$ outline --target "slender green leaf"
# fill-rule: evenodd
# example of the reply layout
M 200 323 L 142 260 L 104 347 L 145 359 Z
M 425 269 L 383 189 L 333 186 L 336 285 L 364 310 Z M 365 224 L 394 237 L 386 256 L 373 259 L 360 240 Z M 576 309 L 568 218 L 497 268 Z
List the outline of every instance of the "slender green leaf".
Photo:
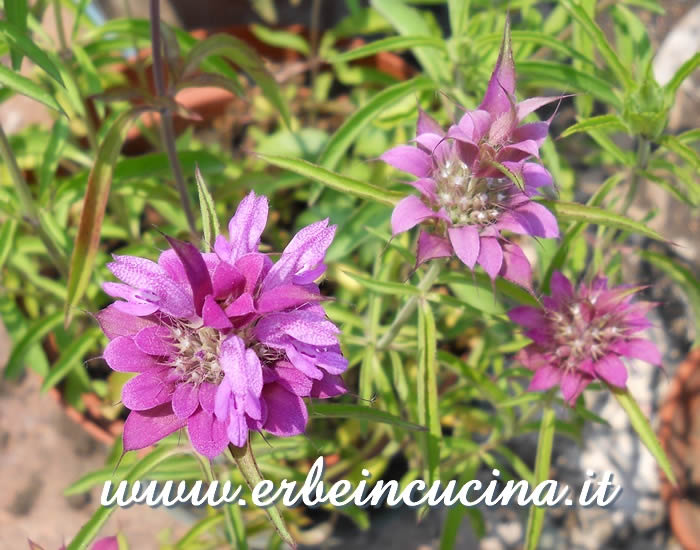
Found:
M 327 169 L 334 170 L 351 145 L 364 129 L 382 112 L 399 101 L 406 96 L 425 90 L 434 89 L 435 85 L 432 81 L 424 77 L 420 76 L 411 80 L 388 87 L 375 95 L 364 105 L 350 116 L 333 135 L 326 145 L 319 158 L 318 164 Z
M 220 228 L 213 199 L 204 181 L 198 166 L 195 171 L 195 173 L 203 228 L 204 240 L 213 251 L 214 239 L 220 232 Z
M 13 49 L 28 57 L 32 61 L 42 69 L 62 86 L 64 85 L 60 72 L 54 63 L 45 52 L 34 43 L 26 34 L 26 29 L 23 31 L 15 25 L 0 20 L 0 31 L 2 31 Z
M 5 18 L 8 23 L 16 28 L 18 34 L 26 36 L 28 32 L 27 15 L 28 17 L 28 4 L 27 0 L 4 0 L 3 5 Z M 26 53 L 22 48 L 11 42 L 10 49 L 12 68 L 16 71 L 20 71 L 22 59 Z
M 697 170 L 700 170 L 700 157 L 697 152 L 687 145 L 681 142 L 677 137 L 669 135 L 664 135 L 659 138 L 659 143 L 682 158 Z
M 666 475 L 669 480 L 676 486 L 677 482 L 669 460 L 647 419 L 634 398 L 630 393 L 628 389 L 622 389 L 607 385 L 613 394 L 618 402 L 625 411 L 633 427 L 639 436 L 641 440 L 657 461 L 657 463 Z
M 63 113 L 62 109 L 56 101 L 51 93 L 32 81 L 0 63 L 0 84 L 20 94 L 42 103 L 50 108 Z
M 189 52 L 183 63 L 182 75 L 193 72 L 204 60 L 211 56 L 222 56 L 228 59 L 248 73 L 251 77 L 260 87 L 266 97 L 279 111 L 288 126 L 291 117 L 287 103 L 275 79 L 266 68 L 264 62 L 254 49 L 234 36 L 217 34 L 195 44 Z
M 348 418 L 394 425 L 406 429 L 416 431 L 426 431 L 427 428 L 404 420 L 384 411 L 370 407 L 352 404 L 328 403 L 314 403 L 312 409 L 312 416 L 331 418 Z
M 86 550 L 91 542 L 97 535 L 112 514 L 119 506 L 110 506 L 108 507 L 100 506 L 89 520 L 82 527 L 67 547 L 66 550 Z M 155 468 L 168 457 L 175 453 L 182 452 L 166 446 L 159 446 L 159 447 L 138 461 L 124 478 L 130 485 L 139 480 Z M 113 481 L 116 486 L 122 479 Z
M 645 236 L 658 241 L 667 241 L 663 237 L 643 223 L 632 220 L 624 216 L 600 208 L 565 202 L 543 200 L 540 202 L 553 212 L 560 221 L 584 222 L 590 224 L 596 224 L 611 227 Z
M 14 242 L 17 231 L 18 223 L 15 219 L 7 219 L 2 225 L 0 229 L 0 274 L 14 246 Z
M 96 159 L 88 180 L 78 232 L 76 237 L 71 260 L 68 284 L 68 296 L 65 307 L 65 324 L 69 324 L 73 313 L 73 309 L 79 302 L 86 290 L 93 272 L 93 267 L 100 241 L 100 234 L 112 180 L 112 174 L 129 126 L 133 119 L 141 113 L 151 108 L 147 106 L 141 106 L 122 113 L 115 121 L 107 133 L 97 153 Z
M 518 74 L 524 78 L 545 85 L 556 86 L 566 92 L 571 91 L 577 91 L 591 94 L 594 97 L 620 110 L 622 109 L 622 102 L 614 92 L 610 83 L 602 79 L 564 64 L 550 61 L 541 61 L 523 60 L 518 63 Z
M 72 42 L 74 42 L 81 24 L 83 21 L 83 17 L 90 1 L 91 0 L 78 0 L 78 4 L 76 7 L 75 16 L 73 27 L 71 33 Z
M 459 37 L 465 32 L 468 22 L 470 7 L 470 0 L 448 0 L 448 10 L 450 23 L 451 35 L 454 37 Z
M 418 418 L 421 423 L 427 426 L 428 432 L 424 434 L 425 446 L 424 454 L 426 473 L 426 483 L 430 486 L 436 480 L 440 478 L 439 462 L 440 458 L 440 443 L 442 436 L 439 413 L 437 383 L 437 352 L 436 347 L 437 337 L 434 317 L 430 304 L 422 299 L 419 309 L 419 330 L 418 334 L 419 364 L 419 369 L 417 385 L 418 399 Z
M 71 343 L 69 347 L 64 350 L 57 361 L 52 367 L 48 375 L 44 380 L 41 387 L 41 391 L 45 392 L 60 382 L 73 368 L 82 367 L 82 359 L 87 352 L 91 350 L 99 339 L 102 333 L 98 327 L 92 327 Z
M 579 23 L 590 37 L 603 58 L 615 75 L 620 83 L 625 85 L 626 89 L 632 87 L 634 83 L 630 72 L 621 62 L 618 55 L 611 46 L 602 30 L 580 4 L 577 4 L 570 0 L 562 0 L 562 4 Z
M 69 128 L 67 119 L 61 117 L 54 122 L 49 141 L 44 154 L 39 172 L 39 197 L 43 198 L 54 178 L 60 158 L 69 135 Z
M 178 540 L 175 546 L 175 550 L 186 550 L 197 547 L 194 545 L 199 537 L 216 531 L 217 529 L 225 520 L 224 516 L 220 514 L 206 517 L 197 522 L 183 537 Z
M 579 132 L 586 132 L 592 129 L 594 130 L 617 131 L 627 131 L 626 126 L 619 116 L 609 114 L 611 115 L 604 115 L 596 116 L 581 120 L 568 128 L 563 132 L 560 137 L 566 137 Z
M 341 175 L 306 161 L 288 157 L 258 154 L 260 158 L 273 165 L 317 181 L 329 187 L 344 193 L 348 193 L 357 197 L 388 205 L 393 207 L 405 194 L 380 188 L 370 184 Z
M 348 51 L 333 56 L 328 59 L 329 63 L 347 62 L 353 60 L 371 56 L 380 52 L 401 50 L 421 46 L 431 47 L 445 51 L 445 46 L 443 41 L 434 37 L 428 36 L 395 36 L 374 41 Z
M 544 410 L 542 420 L 540 426 L 534 473 L 535 483 L 538 484 L 548 479 L 551 461 L 551 456 L 555 431 L 555 420 L 556 415 L 554 409 L 549 407 Z M 525 538 L 525 550 L 536 550 L 543 525 L 545 516 L 546 508 L 532 505 L 529 511 L 527 527 Z
M 400 0 L 370 0 L 371 6 L 379 12 L 384 18 L 390 22 L 400 35 L 407 36 L 428 36 L 432 34 L 432 30 L 427 21 L 425 14 Z M 434 48 L 421 46 L 412 48 L 413 53 L 420 63 L 425 73 L 437 82 L 446 81 L 449 77 L 449 71 L 445 55 L 435 55 Z
M 448 510 L 443 524 L 439 550 L 454 550 L 456 546 L 458 532 L 463 518 L 470 508 L 462 506 L 451 506 Z M 480 464 L 480 460 L 478 456 L 474 456 L 467 459 L 465 468 L 459 477 L 458 486 L 463 487 L 475 477 Z
M 254 35 L 261 41 L 267 44 L 277 47 L 297 51 L 307 56 L 312 52 L 308 42 L 301 35 L 291 32 L 279 30 L 274 30 L 262 25 L 254 24 L 250 28 Z
M 422 294 L 421 290 L 414 286 L 407 283 L 405 284 L 393 282 L 376 280 L 376 279 L 351 272 L 343 272 L 348 276 L 357 281 L 370 290 L 379 294 L 384 294 L 398 296 L 416 296 Z
M 60 325 L 62 317 L 61 311 L 55 313 L 43 316 L 31 322 L 23 336 L 14 346 L 10 355 L 4 374 L 5 378 L 16 378 L 22 371 L 25 365 L 26 356 L 28 351 L 33 345 L 38 343 L 50 332 Z
M 685 79 L 693 73 L 700 65 L 700 52 L 697 52 L 681 66 L 676 72 L 672 78 L 665 86 L 665 92 L 670 98 L 674 98 L 677 91 Z

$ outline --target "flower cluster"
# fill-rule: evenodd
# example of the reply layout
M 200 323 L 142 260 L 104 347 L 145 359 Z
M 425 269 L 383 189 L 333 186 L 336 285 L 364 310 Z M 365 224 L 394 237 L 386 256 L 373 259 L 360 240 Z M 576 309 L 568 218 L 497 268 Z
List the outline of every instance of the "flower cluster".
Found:
M 99 324 L 110 340 L 103 357 L 114 371 L 139 373 L 123 386 L 122 403 L 131 410 L 124 427 L 124 450 L 141 449 L 186 426 L 195 450 L 208 457 L 216 456 L 230 443 L 239 447 L 246 445 L 249 430 L 264 430 L 279 437 L 304 433 L 308 417 L 303 397 L 328 398 L 346 392 L 340 374 L 348 367 L 337 340 L 339 330 L 326 316 L 320 304 L 323 298 L 315 281 L 325 270 L 324 257 L 337 229 L 324 220 L 305 227 L 296 234 L 275 263 L 259 250 L 260 238 L 267 221 L 268 200 L 251 192 L 240 204 L 229 224 L 229 239 L 218 235 L 212 252 L 203 253 L 191 244 L 168 238 L 172 248 L 162 253 L 157 262 L 132 256 L 118 256 L 107 266 L 122 283 L 108 282 L 102 287 L 111 297 L 122 298 L 96 314 Z
M 402 145 L 385 152 L 381 158 L 389 164 L 418 178 L 409 183 L 421 193 L 421 197 L 409 195 L 396 205 L 391 218 L 393 236 L 428 220 L 433 222 L 433 232 L 422 231 L 418 239 L 417 264 L 434 258 L 456 256 L 472 270 L 478 262 L 492 279 L 499 275 L 525 287 L 530 288 L 531 268 L 521 249 L 502 235 L 503 231 L 538 237 L 559 237 L 558 226 L 555 218 L 544 206 L 531 200 L 539 188 L 552 185 L 552 177 L 544 167 L 530 159 L 539 157 L 539 148 L 547 136 L 550 120 L 523 124 L 522 120 L 536 109 L 560 98 L 531 98 L 515 104 L 514 97 L 516 79 L 508 25 L 499 55 L 485 95 L 478 109 L 466 112 L 457 123 L 445 130 L 423 111 L 419 112 L 415 141 L 417 146 Z
M 526 328 L 525 335 L 534 341 L 520 351 L 517 358 L 524 365 L 535 372 L 528 390 L 547 390 L 559 384 L 565 400 L 572 405 L 589 382 L 598 379 L 618 388 L 625 388 L 628 372 L 620 357 L 637 358 L 656 365 L 661 365 L 661 355 L 653 343 L 637 335 L 652 325 L 645 317 L 654 304 L 647 302 L 631 302 L 638 288 L 626 286 L 609 288 L 606 277 L 596 277 L 589 286 L 581 284 L 576 291 L 564 274 L 555 271 L 551 280 L 551 296 L 542 297 L 543 309 L 527 306 L 516 307 L 509 312 L 510 320 Z

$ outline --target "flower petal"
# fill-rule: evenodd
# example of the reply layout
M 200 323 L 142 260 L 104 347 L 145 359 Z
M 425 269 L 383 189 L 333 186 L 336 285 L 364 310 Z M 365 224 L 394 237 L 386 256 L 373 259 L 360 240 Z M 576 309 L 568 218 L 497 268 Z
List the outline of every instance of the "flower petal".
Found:
M 501 268 L 500 275 L 505 279 L 533 292 L 532 291 L 532 270 L 529 262 L 522 250 L 518 245 L 510 243 L 502 243 L 503 255 L 503 264 Z
M 450 257 L 453 253 L 453 249 L 450 242 L 446 239 L 421 230 L 417 243 L 416 266 L 420 265 L 429 260 L 437 258 Z
M 227 330 L 233 326 L 227 315 L 218 303 L 214 299 L 210 294 L 205 298 L 202 313 L 203 325 L 219 330 Z
M 187 427 L 191 443 L 197 452 L 211 459 L 214 458 L 223 452 L 229 442 L 226 425 L 210 413 L 200 408 L 198 411 L 190 416 L 187 421 Z
M 218 264 L 214 270 L 212 277 L 213 294 L 215 299 L 221 299 L 233 294 L 234 295 L 239 294 L 245 285 L 246 280 L 239 270 L 227 262 L 223 261 Z
M 225 313 L 228 317 L 239 317 L 254 312 L 255 307 L 252 295 L 246 292 L 242 294 L 226 308 Z
M 662 365 L 662 357 L 656 345 L 649 340 L 641 339 L 629 339 L 624 341 L 616 341 L 609 345 L 608 349 L 623 356 L 642 360 L 655 365 Z
M 569 301 L 574 296 L 574 290 L 572 285 L 568 278 L 559 271 L 554 271 L 550 281 L 550 294 L 557 304 L 563 304 Z
M 508 312 L 508 317 L 513 322 L 528 328 L 535 328 L 544 324 L 546 320 L 543 311 L 538 308 L 530 306 L 519 306 L 512 309 Z
M 347 388 L 343 380 L 340 376 L 326 373 L 324 375 L 320 380 L 314 380 L 311 390 L 310 396 L 315 398 L 324 399 L 330 398 L 347 393 Z
M 452 227 L 448 229 L 449 238 L 456 254 L 461 261 L 471 269 L 473 269 L 479 256 L 481 245 L 481 241 L 478 230 L 475 226 L 469 225 L 459 227 Z
M 528 387 L 528 391 L 545 391 L 555 386 L 561 382 L 562 376 L 561 370 L 559 368 L 549 365 L 545 365 L 535 370 L 535 372 Z
M 573 406 L 577 398 L 589 383 L 590 379 L 574 371 L 574 372 L 563 373 L 560 385 L 564 399 L 569 405 Z
M 153 371 L 151 372 L 144 372 L 129 380 L 123 385 L 121 397 L 123 405 L 132 410 L 143 411 L 157 406 L 170 401 L 175 388 L 174 384 L 165 382 L 163 372 Z M 165 370 L 170 370 L 167 366 Z
M 551 212 L 542 205 L 536 202 L 528 200 L 509 212 L 504 214 L 498 224 L 500 228 L 511 231 L 518 234 L 549 238 L 555 238 L 559 237 L 559 232 L 557 220 Z
M 199 388 L 193 384 L 187 383 L 180 383 L 175 389 L 172 396 L 172 407 L 174 412 L 178 418 L 188 418 L 196 411 L 199 405 Z
M 157 407 L 144 411 L 131 411 L 125 422 L 123 432 L 123 447 L 125 451 L 137 450 L 153 444 L 186 425 L 186 420 L 178 418 L 173 412 L 170 403 L 165 403 Z
M 493 115 L 504 113 L 512 108 L 512 98 L 515 92 L 515 87 L 516 77 L 510 37 L 510 22 L 506 21 L 506 26 L 497 61 L 490 79 L 488 85 L 484 98 L 479 108 L 487 111 Z
M 176 350 L 172 342 L 172 334 L 169 328 L 162 326 L 152 325 L 144 328 L 137 333 L 133 339 L 137 347 L 143 352 L 150 355 L 159 356 L 163 356 L 171 354 Z
M 309 396 L 313 385 L 313 381 L 289 363 L 280 362 L 275 366 L 275 371 L 278 376 L 278 383 L 288 391 L 298 396 L 303 397 Z
M 110 340 L 112 340 L 120 336 L 132 336 L 148 326 L 155 326 L 153 322 L 140 317 L 131 315 L 122 311 L 113 304 L 110 305 L 96 313 L 95 317 L 101 329 Z
M 140 350 L 131 337 L 120 336 L 114 339 L 107 345 L 103 354 L 103 358 L 112 369 L 119 372 L 143 372 L 159 366 L 156 359 Z
M 437 121 L 436 121 L 422 109 L 423 108 L 418 107 L 418 115 L 416 127 L 416 134 L 419 135 L 426 133 L 432 133 L 442 135 L 444 133 L 441 127 Z
M 286 312 L 272 313 L 262 318 L 256 325 L 255 332 L 261 342 L 281 343 L 285 334 L 301 342 L 316 346 L 331 346 L 337 344 L 337 335 L 340 331 L 332 322 L 325 318 L 303 310 Z
M 166 236 L 167 240 L 181 261 L 192 292 L 196 315 L 201 315 L 205 297 L 213 293 L 213 289 L 211 279 L 205 262 L 200 251 L 195 246 L 190 243 Z
M 500 243 L 498 239 L 493 237 L 482 237 L 480 240 L 480 248 L 478 258 L 478 262 L 484 269 L 491 279 L 495 279 L 501 269 L 503 262 L 503 251 Z
M 262 293 L 257 302 L 257 311 L 261 314 L 298 307 L 306 303 L 317 302 L 323 299 L 321 295 L 300 286 L 293 284 L 285 284 Z
M 619 358 L 619 357 L 613 354 L 608 354 L 594 364 L 594 369 L 597 375 L 608 383 L 617 387 L 624 388 L 626 385 L 628 374 L 626 367 Z
M 433 165 L 431 158 L 427 153 L 418 148 L 406 145 L 401 145 L 387 151 L 380 156 L 381 160 L 400 170 L 414 175 L 420 178 L 427 177 L 431 174 Z
M 252 190 L 238 205 L 236 212 L 230 221 L 228 226 L 231 251 L 227 261 L 232 264 L 246 254 L 257 251 L 262 233 L 267 222 L 268 210 L 268 199 L 264 196 L 256 196 Z
M 266 431 L 274 435 L 285 437 L 304 433 L 308 419 L 308 413 L 304 402 L 301 398 L 286 390 L 279 383 L 273 383 L 265 386 L 263 390 L 262 395 L 267 407 L 267 418 L 263 427 Z
M 118 538 L 114 536 L 110 536 L 98 540 L 92 545 L 91 550 L 119 550 L 119 545 Z
M 392 236 L 406 231 L 425 220 L 433 217 L 437 217 L 436 213 L 422 202 L 419 198 L 413 195 L 409 195 L 396 204 L 391 216 Z

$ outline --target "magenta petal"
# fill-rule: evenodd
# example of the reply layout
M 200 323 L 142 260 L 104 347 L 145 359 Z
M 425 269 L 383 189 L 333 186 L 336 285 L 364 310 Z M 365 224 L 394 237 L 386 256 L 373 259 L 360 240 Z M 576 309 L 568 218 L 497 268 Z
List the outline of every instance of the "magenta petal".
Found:
M 245 284 L 245 279 L 241 273 L 235 267 L 224 261 L 218 264 L 214 270 L 212 277 L 213 294 L 216 299 L 223 298 L 231 294 L 236 294 L 241 291 Z
M 176 387 L 172 397 L 172 407 L 175 414 L 180 418 L 187 418 L 193 414 L 199 405 L 199 388 L 193 384 L 187 383 L 181 383 Z
M 155 358 L 141 351 L 130 337 L 126 337 L 120 336 L 111 341 L 106 347 L 102 357 L 112 369 L 119 372 L 143 372 L 159 366 Z
M 430 156 L 426 153 L 418 148 L 406 145 L 400 145 L 385 152 L 380 158 L 385 162 L 402 171 L 410 173 L 420 178 L 429 176 L 432 171 L 432 161 Z
M 286 284 L 274 288 L 266 292 L 262 293 L 257 302 L 257 311 L 261 314 L 297 307 L 307 303 L 320 301 L 322 297 L 320 294 L 312 292 L 302 287 L 292 284 Z
M 101 329 L 110 340 L 112 340 L 120 336 L 132 336 L 147 327 L 154 326 L 153 322 L 142 318 L 130 315 L 115 307 L 116 304 L 111 304 L 97 313 L 96 312 L 95 317 Z
M 141 317 L 150 315 L 158 310 L 158 297 L 152 293 L 141 289 L 136 289 L 123 283 L 105 282 L 102 286 L 103 291 L 110 296 L 120 298 L 127 300 L 126 302 L 117 302 L 113 304 L 114 308 L 129 316 Z
M 594 369 L 597 375 L 608 383 L 617 387 L 625 388 L 628 375 L 626 367 L 616 355 L 612 354 L 608 354 L 594 364 Z
M 655 365 L 662 365 L 662 357 L 656 345 L 650 341 L 643 339 L 630 339 L 625 341 L 616 341 L 609 345 L 609 350 L 623 356 L 642 360 Z
M 564 400 L 571 405 L 573 405 L 578 397 L 588 384 L 590 380 L 586 377 L 576 372 L 568 372 L 563 374 L 560 384 Z
M 560 369 L 549 365 L 545 365 L 535 370 L 535 372 L 528 387 L 528 391 L 545 391 L 559 384 L 562 378 Z
M 451 152 L 451 147 L 449 142 L 442 134 L 428 133 L 424 133 L 416 137 L 415 140 L 430 156 L 436 160 L 438 164 L 442 164 Z
M 416 127 L 416 134 L 419 135 L 426 133 L 444 134 L 444 133 L 440 125 L 429 115 L 422 109 L 418 106 L 418 115 Z
M 251 313 L 255 311 L 255 308 L 252 296 L 248 292 L 242 294 L 225 309 L 225 314 L 229 317 L 237 317 Z
M 474 226 L 469 225 L 460 227 L 452 227 L 448 229 L 448 234 L 452 245 L 456 254 L 461 261 L 471 269 L 473 269 L 479 255 L 481 247 L 481 242 L 478 229 Z
M 418 266 L 429 260 L 436 258 L 450 257 L 453 253 L 452 247 L 447 239 L 422 231 L 421 232 L 418 239 L 417 247 L 416 262 Z
M 201 407 L 208 412 L 213 413 L 215 409 L 215 399 L 217 391 L 218 386 L 212 383 L 204 382 L 199 387 L 198 397 Z
M 118 537 L 113 536 L 100 539 L 92 545 L 91 550 L 119 550 L 119 546 Z
M 542 205 L 533 201 L 527 201 L 506 214 L 499 225 L 503 228 L 519 234 L 548 238 L 557 238 L 559 234 L 558 224 L 556 219 L 552 213 Z
M 143 448 L 153 444 L 186 425 L 186 420 L 178 418 L 173 412 L 170 403 L 165 403 L 157 407 L 144 411 L 131 411 L 125 422 L 123 432 L 123 446 L 125 451 L 129 451 Z
M 430 178 L 420 178 L 422 179 L 415 180 L 408 183 L 425 196 L 430 200 L 435 200 L 436 185 L 434 180 Z
M 518 141 L 504 147 L 498 152 L 498 160 L 501 162 L 505 161 L 516 162 L 526 159 L 532 156 L 539 157 L 539 148 L 537 143 L 533 140 L 525 140 L 521 141 Z
M 245 396 L 248 388 L 248 382 L 246 374 L 247 367 L 246 362 L 246 350 L 245 345 L 242 339 L 235 335 L 229 335 L 220 345 L 219 363 L 224 371 L 229 384 L 234 394 L 241 396 Z M 260 366 L 258 361 L 258 367 Z
M 392 213 L 391 220 L 392 234 L 395 235 L 406 231 L 425 220 L 437 216 L 435 212 L 427 206 L 417 197 L 413 195 L 409 195 L 397 203 Z
M 197 412 L 188 417 L 187 427 L 191 443 L 197 452 L 211 459 L 219 455 L 226 447 L 228 443 L 228 438 L 226 425 L 220 421 L 212 414 L 200 408 Z
M 301 398 L 286 390 L 280 385 L 276 383 L 265 385 L 262 395 L 268 409 L 267 418 L 263 427 L 266 431 L 274 435 L 285 437 L 304 433 L 308 419 L 308 413 L 304 402 Z
M 463 139 L 476 145 L 487 133 L 492 123 L 492 116 L 487 110 L 472 110 L 465 113 L 458 122 L 457 127 L 461 133 L 452 135 L 458 139 Z
M 549 125 L 547 122 L 536 122 L 525 124 L 516 128 L 513 133 L 512 138 L 512 142 L 519 142 L 533 140 L 538 147 L 542 145 L 548 135 Z
M 155 371 L 142 373 L 126 382 L 122 389 L 122 403 L 128 408 L 132 410 L 143 411 L 157 406 L 170 401 L 174 390 L 174 384 L 164 382 L 164 376 L 162 372 Z
M 557 304 L 564 304 L 574 296 L 574 290 L 572 284 L 560 271 L 554 271 L 550 281 L 550 294 Z
M 535 189 L 553 185 L 553 180 L 551 174 L 542 166 L 533 162 L 526 162 L 522 168 L 522 176 L 527 188 Z
M 529 114 L 543 106 L 561 99 L 567 96 L 557 96 L 553 97 L 539 97 L 529 98 L 516 104 L 516 110 L 518 121 L 522 120 Z
M 542 310 L 538 308 L 530 306 L 519 306 L 508 311 L 508 317 L 513 322 L 528 328 L 535 328 L 544 324 L 546 319 Z
M 503 251 L 497 238 L 491 237 L 482 237 L 480 240 L 480 249 L 478 257 L 478 263 L 481 265 L 492 280 L 498 275 L 503 263 Z
M 245 445 L 248 438 L 248 434 L 249 428 L 244 414 L 239 414 L 234 411 L 230 415 L 227 430 L 227 436 L 229 441 L 236 447 L 242 447 Z
M 170 329 L 164 326 L 151 325 L 143 329 L 136 334 L 133 339 L 137 347 L 146 354 L 158 356 L 163 356 L 168 355 L 175 351 L 174 347 L 171 340 L 172 336 Z
M 227 262 L 234 264 L 240 258 L 246 254 L 257 251 L 261 236 L 267 222 L 268 210 L 268 202 L 266 196 L 256 196 L 252 190 L 239 204 L 235 214 L 228 224 L 229 236 L 231 243 L 231 252 Z
M 519 246 L 509 243 L 503 243 L 502 247 L 503 251 L 503 265 L 499 274 L 505 279 L 519 285 L 531 291 L 532 279 L 532 272 L 530 264 L 527 258 Z
M 285 334 L 301 342 L 315 346 L 332 346 L 337 344 L 337 336 L 339 329 L 329 320 L 321 316 L 312 314 L 304 310 L 274 313 L 267 315 L 260 320 L 256 326 L 256 334 L 261 342 L 282 342 L 281 337 Z
M 158 263 L 173 280 L 179 283 L 187 283 L 187 276 L 183 264 L 175 250 L 171 248 L 166 250 L 161 253 L 158 259 Z
M 211 295 L 205 297 L 202 313 L 203 325 L 219 330 L 226 330 L 232 328 L 232 324 L 227 315 L 218 303 L 214 299 Z
M 325 373 L 322 379 L 313 381 L 313 385 L 310 394 L 311 397 L 323 399 L 331 398 L 343 394 L 347 392 L 347 388 L 341 376 Z
M 314 382 L 308 377 L 288 363 L 278 363 L 275 369 L 278 379 L 278 383 L 287 390 L 298 396 L 303 397 L 309 396 Z
M 498 58 L 491 77 L 483 100 L 479 108 L 487 111 L 492 114 L 499 114 L 507 111 L 512 108 L 512 102 L 511 98 L 515 92 L 515 85 L 516 79 L 510 35 L 510 23 L 507 19 L 503 38 L 500 49 Z
M 201 315 L 205 297 L 213 293 L 213 289 L 212 284 L 208 270 L 201 253 L 194 245 L 171 237 L 166 238 L 182 263 L 192 291 L 196 314 Z

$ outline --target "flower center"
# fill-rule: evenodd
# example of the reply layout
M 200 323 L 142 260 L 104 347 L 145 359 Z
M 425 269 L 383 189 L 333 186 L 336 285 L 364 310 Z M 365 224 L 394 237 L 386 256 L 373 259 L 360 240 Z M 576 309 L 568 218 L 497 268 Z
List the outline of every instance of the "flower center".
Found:
M 224 376 L 224 372 L 218 361 L 221 342 L 225 336 L 219 331 L 209 327 L 195 327 L 188 324 L 171 327 L 172 336 L 177 352 L 170 365 L 175 369 L 181 380 L 197 385 L 207 382 L 219 385 Z
M 512 185 L 507 178 L 477 178 L 473 176 L 467 164 L 455 157 L 446 160 L 434 170 L 432 177 L 436 184 L 437 208 L 443 207 L 454 225 L 489 225 L 497 220 L 503 211 L 512 191 Z
M 600 360 L 607 352 L 610 344 L 624 336 L 624 330 L 614 315 L 608 314 L 599 316 L 587 321 L 582 314 L 582 306 L 593 308 L 593 303 L 588 300 L 574 300 L 562 311 L 551 311 L 547 313 L 551 328 L 553 329 L 555 349 L 555 355 L 559 358 L 564 369 L 572 372 L 584 359 Z

